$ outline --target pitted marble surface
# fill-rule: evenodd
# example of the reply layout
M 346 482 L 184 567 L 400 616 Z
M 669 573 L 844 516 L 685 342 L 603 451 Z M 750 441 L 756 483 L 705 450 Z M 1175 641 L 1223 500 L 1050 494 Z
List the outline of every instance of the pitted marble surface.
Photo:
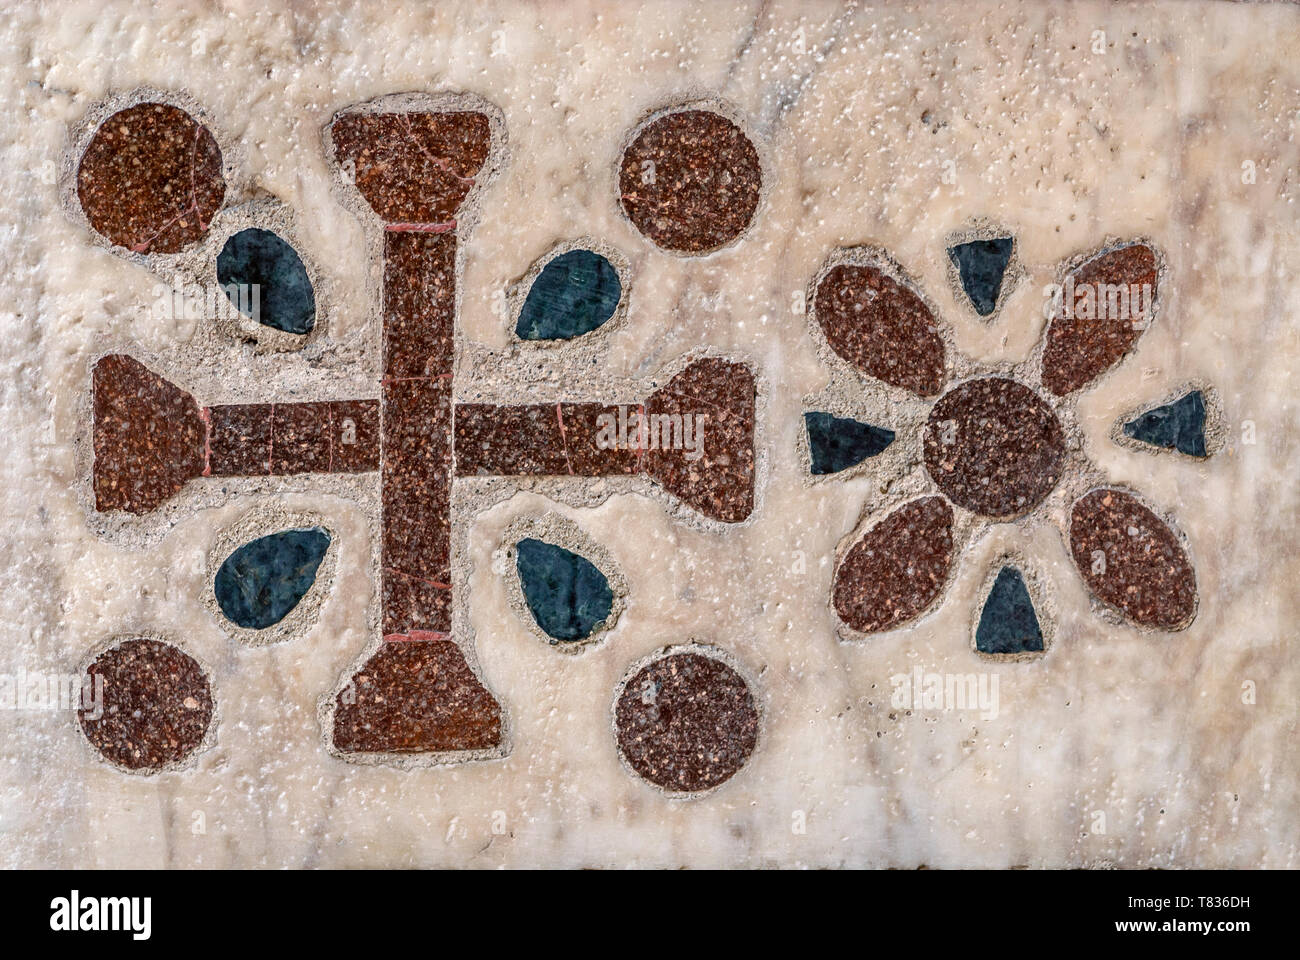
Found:
M 313 9 L 312 4 L 28 3 L 1 14 L 0 79 L 11 107 L 0 119 L 2 267 L 0 675 L 71 672 L 112 635 L 165 636 L 209 668 L 220 717 L 214 743 L 184 769 L 131 777 L 99 761 L 68 711 L 0 710 L 0 862 L 7 866 L 1300 866 L 1300 748 L 1296 742 L 1297 427 L 1291 373 L 1300 360 L 1297 220 L 1300 12 L 1294 5 L 965 3 L 389 3 Z M 473 643 L 480 671 L 510 718 L 506 757 L 421 770 L 347 764 L 322 743 L 316 705 L 358 655 L 376 618 L 374 476 L 329 485 L 287 477 L 278 491 L 232 492 L 143 528 L 124 523 L 99 536 L 86 511 L 79 448 L 92 361 L 110 345 L 133 344 L 168 363 L 166 374 L 214 403 L 372 394 L 375 269 L 362 228 L 333 191 L 320 131 L 338 110 L 385 93 L 472 93 L 501 109 L 509 155 L 462 244 L 456 400 L 473 403 L 480 378 L 500 400 L 523 403 L 565 384 L 573 368 L 518 347 L 499 295 L 558 244 L 589 236 L 627 257 L 627 319 L 581 355 L 593 400 L 702 348 L 750 363 L 759 382 L 758 487 L 751 520 L 726 529 L 685 522 L 653 496 L 504 495 L 475 479 L 454 486 L 457 634 Z M 932 613 L 912 626 L 846 643 L 830 602 L 835 550 L 866 519 L 883 517 L 915 436 L 841 477 L 809 478 L 801 452 L 804 411 L 825 408 L 887 427 L 862 383 L 827 366 L 797 305 L 834 249 L 878 245 L 918 281 L 962 353 L 987 363 L 1020 363 L 1043 335 L 1043 291 L 1060 263 L 1115 238 L 1150 238 L 1166 260 L 1159 317 L 1125 362 L 1080 396 L 1085 454 L 1112 483 L 1137 490 L 1178 522 L 1196 570 L 1200 609 L 1187 630 L 1158 634 L 1098 617 L 1055 525 L 996 525 L 956 559 L 956 575 Z M 260 352 L 226 333 L 150 314 L 159 278 L 110 250 L 65 212 L 60 163 L 91 105 L 142 86 L 185 94 L 204 109 L 245 203 L 272 195 L 293 211 L 298 251 L 329 279 L 318 332 L 301 353 Z M 738 241 L 701 260 L 664 253 L 625 219 L 615 187 L 625 138 L 654 110 L 699 100 L 725 104 L 754 140 L 765 178 L 755 221 Z M 761 723 L 756 750 L 731 781 L 697 799 L 670 799 L 621 765 L 612 729 L 614 692 L 631 665 L 667 645 L 695 642 L 723 648 L 751 683 Z M 338 545 L 331 587 L 303 634 L 265 647 L 234 642 L 205 603 L 210 548 L 257 507 L 321 516 Z M 503 553 L 513 524 L 555 513 L 603 546 L 627 580 L 626 606 L 612 631 L 571 657 L 543 645 L 511 606 Z M 1008 553 L 1026 560 L 1054 632 L 1046 655 L 1028 662 L 981 662 L 970 641 L 989 573 Z M 1203 462 L 1113 443 L 1114 423 L 1195 383 L 1213 384 L 1223 406 L 1223 448 Z M 948 238 L 987 221 L 1014 237 L 1021 277 L 984 322 L 953 287 Z M 891 677 L 924 673 L 997 677 L 997 713 L 896 708 Z M 841 406 L 805 403 L 828 389 Z

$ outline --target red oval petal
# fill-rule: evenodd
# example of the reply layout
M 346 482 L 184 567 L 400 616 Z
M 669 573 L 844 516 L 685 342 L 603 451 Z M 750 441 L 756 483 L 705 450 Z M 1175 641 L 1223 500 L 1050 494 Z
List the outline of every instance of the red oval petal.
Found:
M 1086 385 L 1119 361 L 1130 349 L 1150 319 L 1157 290 L 1157 265 L 1154 251 L 1145 244 L 1135 243 L 1105 252 L 1089 260 L 1068 275 L 1063 285 L 1062 302 L 1049 326 L 1043 357 L 1042 383 L 1053 395 L 1062 396 Z
M 909 502 L 896 510 L 870 530 L 849 550 L 836 572 L 833 589 L 833 604 L 838 615 L 848 626 L 865 633 L 889 629 L 916 617 L 934 601 L 946 581 L 952 560 L 953 542 L 952 532 L 953 510 L 943 497 L 932 496 Z
M 1164 521 L 1130 494 L 1112 488 L 1091 491 L 1075 503 L 1071 513 L 1070 542 L 1072 555 L 1083 579 L 1098 598 L 1120 610 L 1129 619 L 1138 624 L 1176 630 L 1188 624 L 1196 611 L 1197 591 L 1194 571 L 1177 537 Z
M 922 396 L 933 396 L 941 390 L 944 370 L 944 346 L 933 314 L 916 293 L 874 266 L 843 264 L 833 267 L 819 283 L 815 297 L 815 314 L 831 348 L 857 369 L 887 383 L 913 391 Z

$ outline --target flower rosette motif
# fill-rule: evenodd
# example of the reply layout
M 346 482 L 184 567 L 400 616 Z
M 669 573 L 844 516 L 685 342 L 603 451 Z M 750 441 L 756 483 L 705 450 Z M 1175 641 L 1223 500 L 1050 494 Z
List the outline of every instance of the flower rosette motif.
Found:
M 840 249 L 828 259 L 810 287 L 811 323 L 831 354 L 854 370 L 904 445 L 905 475 L 888 480 L 889 500 L 841 543 L 834 570 L 830 604 L 853 636 L 872 635 L 909 624 L 938 606 L 965 549 L 999 524 L 1056 524 L 1068 551 L 1100 614 L 1148 629 L 1181 630 L 1193 622 L 1198 604 L 1196 576 L 1181 534 L 1138 494 L 1113 484 L 1087 458 L 1075 411 L 1077 399 L 1127 358 L 1158 314 L 1162 261 L 1154 245 L 1144 240 L 1113 242 L 1061 266 L 1044 334 L 1030 355 L 1019 363 L 981 363 L 956 351 L 937 311 L 903 269 L 879 248 Z

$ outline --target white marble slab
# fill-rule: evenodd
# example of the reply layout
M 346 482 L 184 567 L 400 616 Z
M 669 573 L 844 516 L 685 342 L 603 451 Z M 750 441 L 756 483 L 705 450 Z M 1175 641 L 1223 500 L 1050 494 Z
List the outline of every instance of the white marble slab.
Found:
M 0 862 L 7 866 L 958 866 L 1296 867 L 1300 862 L 1296 713 L 1297 453 L 1293 371 L 1300 360 L 1297 222 L 1300 10 L 1291 5 L 959 2 L 846 6 L 828 3 L 366 3 L 335 9 L 250 1 L 199 9 L 173 2 L 25 4 L 1 15 L 0 348 L 0 672 L 69 670 L 108 635 L 146 629 L 175 637 L 211 667 L 221 715 L 216 744 L 189 770 L 139 778 L 96 763 L 68 712 L 0 711 Z M 232 643 L 204 603 L 206 550 L 256 499 L 197 511 L 144 549 L 96 538 L 77 495 L 76 441 L 93 351 L 107 337 L 168 357 L 196 332 L 147 315 L 154 276 L 92 242 L 59 206 L 58 168 L 70 131 L 97 99 L 142 85 L 190 93 L 243 150 L 240 190 L 269 192 L 294 209 L 305 251 L 331 275 L 330 336 L 353 359 L 371 307 L 362 229 L 331 192 L 320 129 L 342 107 L 393 91 L 472 91 L 501 108 L 510 140 L 510 164 L 482 199 L 482 221 L 467 242 L 459 327 L 468 351 L 502 351 L 508 340 L 491 298 L 557 242 L 586 234 L 621 250 L 633 274 L 627 320 L 609 345 L 607 376 L 632 379 L 706 345 L 753 364 L 764 384 L 758 442 L 769 464 L 751 523 L 717 533 L 677 522 L 658 501 L 630 493 L 581 509 L 525 493 L 472 518 L 467 609 L 483 674 L 511 717 L 513 750 L 502 760 L 410 771 L 344 764 L 322 746 L 315 705 L 365 644 L 373 529 L 367 507 L 302 485 L 284 506 L 327 516 L 340 537 L 336 576 L 313 629 L 290 642 L 257 649 Z M 1114 237 L 1149 236 L 1168 260 L 1162 315 L 1123 367 L 1079 403 L 1087 454 L 1112 481 L 1135 487 L 1173 516 L 1190 542 L 1201 594 L 1199 616 L 1187 631 L 1156 635 L 1099 620 L 1055 527 L 1002 526 L 968 553 L 938 610 L 915 627 L 844 644 L 828 602 L 835 546 L 882 500 L 883 473 L 809 485 L 798 456 L 803 411 L 832 375 L 792 302 L 836 246 L 883 245 L 921 284 L 965 353 L 985 361 L 1023 359 L 1043 332 L 1042 291 L 1061 261 Z M 620 216 L 612 178 L 624 134 L 651 108 L 696 97 L 720 97 L 747 119 L 768 165 L 768 197 L 744 242 L 704 260 L 664 256 Z M 657 647 L 694 638 L 723 646 L 754 675 L 764 723 L 758 751 L 733 781 L 699 800 L 668 800 L 620 766 L 610 729 L 610 697 L 628 665 Z M 629 603 L 611 637 L 579 656 L 557 656 L 513 612 L 491 556 L 515 518 L 553 509 L 606 547 L 629 581 Z M 1009 546 L 1033 558 L 1055 596 L 1055 645 L 1034 663 L 981 664 L 969 651 L 969 627 L 990 562 Z M 1121 448 L 1108 437 L 1115 418 L 1194 379 L 1215 385 L 1225 409 L 1226 447 L 1204 463 Z M 949 289 L 945 237 L 983 217 L 1012 229 L 1026 276 L 988 326 Z M 916 669 L 998 676 L 998 715 L 892 708 L 890 677 Z M 228 393 L 253 388 L 271 361 L 236 352 Z

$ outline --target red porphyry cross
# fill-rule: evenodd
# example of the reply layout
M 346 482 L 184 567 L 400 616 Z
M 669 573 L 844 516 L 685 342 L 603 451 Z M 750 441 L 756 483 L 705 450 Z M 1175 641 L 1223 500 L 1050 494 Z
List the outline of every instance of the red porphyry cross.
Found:
M 698 452 L 649 446 L 641 440 L 611 448 L 599 436 L 601 414 L 626 417 L 626 410 L 600 403 L 557 403 L 519 406 L 455 405 L 452 399 L 456 289 L 457 213 L 489 156 L 492 136 L 488 116 L 477 111 L 374 112 L 364 108 L 340 112 L 328 132 L 334 159 L 383 226 L 382 365 L 380 399 L 200 406 L 194 398 L 123 353 L 101 357 L 93 372 L 95 509 L 149 513 L 197 477 L 381 472 L 381 626 L 383 642 L 339 694 L 331 712 L 330 742 L 339 753 L 492 755 L 502 747 L 501 709 L 451 639 L 450 496 L 453 475 L 649 475 L 675 496 L 712 520 L 737 523 L 753 512 L 755 384 L 746 365 L 715 358 L 699 358 L 634 409 L 639 421 L 693 415 L 706 424 Z

